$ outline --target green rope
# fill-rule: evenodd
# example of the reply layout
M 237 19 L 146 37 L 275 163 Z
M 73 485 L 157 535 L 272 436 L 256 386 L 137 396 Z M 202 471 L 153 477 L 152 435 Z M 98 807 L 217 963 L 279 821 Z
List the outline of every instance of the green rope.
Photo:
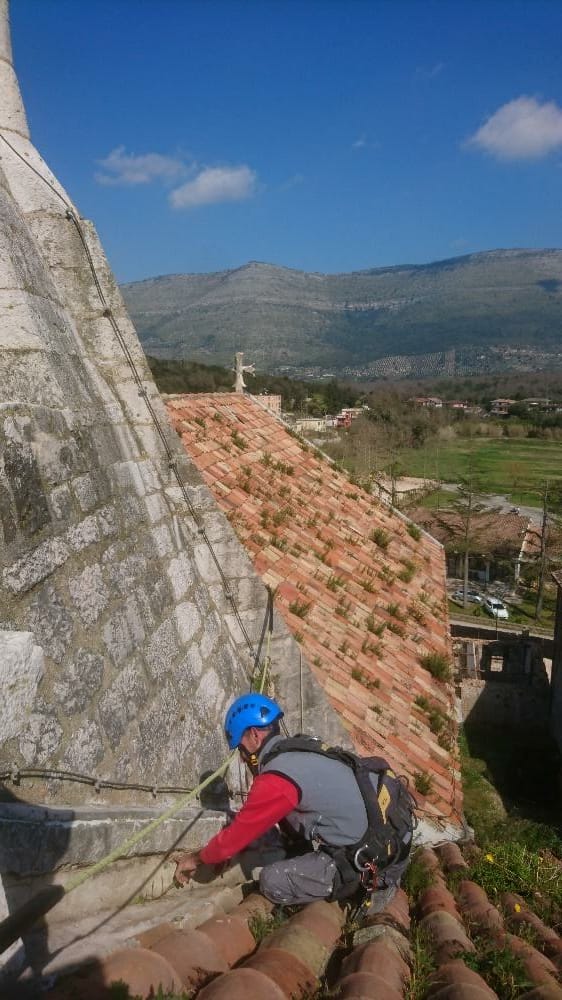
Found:
M 201 783 L 163 813 L 134 834 L 99 861 L 67 882 L 64 887 L 64 893 L 67 894 L 75 889 L 94 875 L 102 871 L 112 863 L 124 855 L 134 846 L 147 836 L 161 824 L 175 815 L 191 800 L 218 777 L 222 776 L 227 770 L 237 751 L 232 751 L 219 767 Z

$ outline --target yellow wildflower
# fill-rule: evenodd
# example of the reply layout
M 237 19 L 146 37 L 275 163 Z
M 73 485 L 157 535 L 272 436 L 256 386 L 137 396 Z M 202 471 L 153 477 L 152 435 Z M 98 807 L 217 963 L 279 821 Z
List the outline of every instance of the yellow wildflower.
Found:
M 516 903 L 514 905 L 514 909 L 517 913 L 521 912 L 521 908 L 520 904 Z
M 494 858 L 492 854 L 488 853 L 485 856 L 485 860 L 486 860 L 491 863 L 495 862 L 494 861 Z

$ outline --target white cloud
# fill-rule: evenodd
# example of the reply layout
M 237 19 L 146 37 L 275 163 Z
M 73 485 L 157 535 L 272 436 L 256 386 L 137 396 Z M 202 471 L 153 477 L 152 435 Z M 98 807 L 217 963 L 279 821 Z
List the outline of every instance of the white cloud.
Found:
M 180 158 L 166 156 L 156 153 L 148 153 L 141 155 L 127 154 L 124 146 L 118 146 L 103 159 L 98 161 L 104 172 L 95 174 L 95 178 L 98 183 L 106 185 L 138 185 L 151 183 L 156 180 L 163 181 L 176 181 L 186 173 L 186 166 Z
M 416 70 L 416 74 L 420 79 L 430 80 L 436 78 L 443 70 L 445 66 L 444 62 L 439 62 L 429 67 L 418 67 Z
M 359 138 L 352 143 L 352 149 L 359 149 L 364 148 L 367 144 L 367 139 L 365 134 L 362 134 Z
M 512 160 L 521 159 L 537 159 L 545 156 L 553 150 L 562 145 L 562 109 L 553 101 L 540 103 L 534 97 L 522 96 L 501 106 L 468 140 L 466 145 L 481 149 L 500 159 Z
M 203 205 L 223 202 L 244 200 L 251 197 L 255 193 L 257 181 L 257 174 L 246 165 L 236 167 L 207 167 L 203 169 L 193 178 L 171 192 L 169 199 L 171 206 L 176 209 L 191 208 Z

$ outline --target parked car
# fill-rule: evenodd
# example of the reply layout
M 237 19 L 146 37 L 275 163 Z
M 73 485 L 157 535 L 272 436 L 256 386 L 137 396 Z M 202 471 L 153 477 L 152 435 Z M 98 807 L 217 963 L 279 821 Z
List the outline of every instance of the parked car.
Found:
M 484 609 L 493 617 L 505 620 L 509 618 L 509 614 L 508 610 L 503 602 L 497 598 L 489 596 L 484 599 L 483 604 Z
M 477 591 L 471 590 L 467 590 L 467 602 L 472 603 L 481 604 L 483 599 L 481 595 Z M 452 596 L 452 600 L 460 604 L 464 604 L 464 593 L 462 589 L 459 589 L 454 592 Z

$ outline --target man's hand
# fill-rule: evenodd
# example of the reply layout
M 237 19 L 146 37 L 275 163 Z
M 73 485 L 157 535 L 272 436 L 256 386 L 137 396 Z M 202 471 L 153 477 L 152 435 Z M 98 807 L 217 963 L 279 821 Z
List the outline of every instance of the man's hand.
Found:
M 190 852 L 176 858 L 176 868 L 174 876 L 174 881 L 182 886 L 187 885 L 194 874 L 200 863 L 199 852 Z

